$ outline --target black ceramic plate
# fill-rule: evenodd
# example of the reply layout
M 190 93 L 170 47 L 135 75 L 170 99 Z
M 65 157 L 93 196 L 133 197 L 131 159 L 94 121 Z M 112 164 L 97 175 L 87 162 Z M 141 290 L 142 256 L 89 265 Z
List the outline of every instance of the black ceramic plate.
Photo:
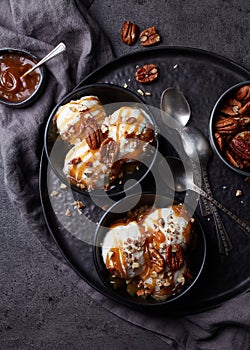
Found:
M 78 87 L 101 82 L 112 83 L 122 86 L 126 83 L 131 90 L 135 92 L 140 88 L 145 91 L 150 91 L 152 95 L 143 97 L 146 103 L 154 106 L 159 107 L 161 91 L 170 86 L 178 87 L 186 96 L 191 106 L 192 114 L 190 125 L 195 125 L 208 135 L 209 118 L 214 105 L 220 95 L 229 87 L 239 82 L 250 79 L 250 72 L 235 63 L 224 58 L 204 51 L 189 48 L 171 47 L 145 50 L 119 58 L 94 72 L 83 81 Z M 179 313 L 198 312 L 205 308 L 212 307 L 249 288 L 250 284 L 249 269 L 249 258 L 250 250 L 249 239 L 235 223 L 222 213 L 222 218 L 232 240 L 234 247 L 229 256 L 219 255 L 213 220 L 202 217 L 197 209 L 197 215 L 205 231 L 207 242 L 207 258 L 203 272 L 191 294 L 186 296 L 187 300 L 172 309 L 168 307 L 169 312 Z M 94 237 L 94 226 L 81 219 L 85 215 L 78 215 L 76 210 L 72 210 L 72 217 L 65 217 L 65 211 L 75 198 L 71 198 L 64 190 L 59 190 L 59 195 L 51 198 L 50 193 L 54 190 L 58 190 L 60 182 L 48 165 L 46 158 L 43 155 L 41 162 L 40 180 L 41 198 L 45 216 L 50 232 L 54 237 L 62 253 L 71 265 L 80 275 L 87 282 L 96 289 L 107 295 L 106 291 L 95 270 L 92 255 L 92 246 L 83 242 L 81 237 L 87 232 Z M 218 156 L 214 155 L 208 165 L 209 178 L 215 197 L 246 221 L 249 216 L 249 183 L 245 182 L 245 177 L 234 172 L 221 162 Z M 160 74 L 159 79 L 150 85 L 144 86 L 135 81 L 134 74 L 137 65 L 143 65 L 147 63 L 154 63 L 159 66 Z M 94 205 L 90 199 L 83 199 L 78 194 L 76 199 L 81 199 L 85 202 L 86 206 L 83 213 L 95 223 L 99 220 L 103 212 Z M 74 224 L 79 230 L 79 219 L 81 230 L 73 236 L 70 232 Z M 243 197 L 236 197 L 235 193 L 239 188 L 243 193 Z M 145 191 L 151 184 L 151 179 L 145 185 Z M 162 149 L 162 153 L 169 154 L 169 149 Z M 55 212 L 60 213 L 60 223 Z

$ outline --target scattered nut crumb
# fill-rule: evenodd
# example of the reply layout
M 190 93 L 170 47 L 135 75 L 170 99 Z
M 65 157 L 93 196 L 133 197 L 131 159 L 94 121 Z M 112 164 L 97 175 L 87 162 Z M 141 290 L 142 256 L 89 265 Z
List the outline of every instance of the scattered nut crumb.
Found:
M 127 83 L 124 83 L 123 87 L 126 88 L 128 87 Z
M 65 213 L 66 216 L 71 217 L 72 215 L 70 210 L 68 208 Z
M 51 197 L 54 197 L 58 195 L 59 194 L 58 191 L 54 190 L 51 192 Z
M 173 70 L 174 69 L 178 68 L 178 64 L 176 64 L 173 66 Z
M 225 189 L 228 187 L 226 186 L 221 187 L 224 189 Z
M 137 90 L 137 91 L 140 95 L 144 96 L 144 92 L 140 89 Z
M 67 188 L 66 184 L 62 183 L 61 182 L 60 189 L 66 190 L 64 189 L 68 189 Z
M 151 96 L 152 94 L 150 92 L 146 91 L 145 94 L 145 96 Z
M 207 221 L 210 221 L 212 219 L 209 217 L 208 216 Z
M 85 206 L 83 202 L 79 200 L 77 202 L 77 208 L 79 209 L 83 209 Z
M 236 197 L 244 195 L 242 194 L 244 193 L 240 190 L 237 190 L 235 196 L 236 194 Z
M 103 205 L 102 208 L 102 210 L 106 211 L 107 209 L 108 211 L 109 205 Z
M 192 218 L 190 220 L 192 223 L 196 221 L 194 220 L 196 219 Z
M 133 269 L 138 268 L 140 267 L 138 266 L 140 266 L 138 262 L 134 262 L 132 265 L 132 267 Z
M 239 202 L 242 204 L 244 204 L 244 201 L 242 200 Z

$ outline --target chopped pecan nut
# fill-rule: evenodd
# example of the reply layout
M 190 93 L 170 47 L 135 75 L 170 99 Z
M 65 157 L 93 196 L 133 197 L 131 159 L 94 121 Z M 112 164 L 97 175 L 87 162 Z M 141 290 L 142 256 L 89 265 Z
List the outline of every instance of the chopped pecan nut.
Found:
M 77 158 L 73 158 L 69 163 L 70 164 L 75 165 L 81 162 L 81 158 L 79 157 L 75 157 Z
M 123 42 L 124 43 L 128 45 L 132 45 L 136 42 L 138 35 L 138 33 L 139 29 L 137 25 L 129 21 L 125 21 L 122 26 L 121 31 L 121 38 Z
M 156 249 L 152 248 L 148 248 L 149 251 L 151 264 L 155 272 L 156 271 L 158 273 L 162 272 L 164 268 L 165 262 L 164 263 L 164 258 L 162 256 Z
M 136 80 L 141 83 L 146 84 L 144 83 L 149 83 L 157 79 L 158 75 L 158 69 L 156 65 L 154 64 L 148 64 L 141 67 L 139 67 L 136 71 Z
M 160 42 L 161 38 L 159 34 L 158 34 L 155 26 L 153 26 L 144 30 L 140 33 L 140 41 L 142 46 L 150 46 Z
M 155 131 L 152 125 L 148 125 L 141 131 L 143 132 L 139 135 L 139 139 L 142 141 L 147 142 L 145 143 L 152 142 L 155 140 Z
M 230 117 L 222 119 L 216 121 L 215 126 L 216 133 L 217 132 L 221 134 L 228 134 L 235 133 L 239 128 L 239 124 L 237 119 Z
M 119 147 L 116 141 L 111 138 L 106 138 L 102 143 L 100 149 L 100 160 L 101 162 L 106 164 L 109 168 L 113 168 L 112 167 L 116 161 L 117 156 L 119 152 Z
M 184 260 L 183 255 L 182 248 L 180 244 L 176 244 L 172 245 L 168 245 L 166 253 L 166 261 L 170 271 L 175 271 L 179 269 L 183 264 Z

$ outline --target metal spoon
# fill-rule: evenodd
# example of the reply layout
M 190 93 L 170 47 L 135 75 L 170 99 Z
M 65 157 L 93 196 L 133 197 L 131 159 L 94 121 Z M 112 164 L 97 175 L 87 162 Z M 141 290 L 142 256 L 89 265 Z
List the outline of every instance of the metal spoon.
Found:
M 173 118 L 183 127 L 185 127 L 189 121 L 191 116 L 191 109 L 189 104 L 187 100 L 180 90 L 172 87 L 169 87 L 162 92 L 161 96 L 160 107 L 163 112 L 162 117 L 163 119 L 170 115 Z M 203 216 L 206 216 L 212 213 L 207 201 L 203 197 L 199 202 L 201 212 Z
M 66 48 L 65 44 L 61 42 L 41 60 L 35 65 L 32 67 L 21 76 L 21 80 L 22 79 L 33 71 L 40 66 L 48 61 L 62 52 L 66 50 Z
M 208 195 L 213 196 L 208 177 L 206 167 L 212 152 L 210 145 L 207 140 L 203 133 L 197 128 L 188 126 L 184 128 L 185 133 L 181 135 L 185 151 L 191 160 L 194 160 L 197 153 L 198 153 L 202 173 L 205 185 L 206 191 Z M 232 243 L 228 235 L 224 225 L 220 216 L 215 206 L 212 205 L 211 207 L 214 220 L 216 225 L 216 229 L 219 248 L 220 253 L 228 254 L 233 247 Z
M 161 110 L 168 115 L 172 117 L 177 121 L 178 121 L 181 126 L 186 126 L 190 118 L 191 114 L 191 110 L 189 105 L 185 97 L 179 90 L 172 87 L 170 87 L 163 91 L 161 95 L 161 103 L 160 101 Z
M 208 200 L 215 206 L 221 210 L 226 214 L 238 224 L 239 224 L 249 238 L 250 236 L 250 224 L 246 223 L 230 210 L 227 208 L 217 200 L 210 195 L 199 187 L 194 183 L 193 175 L 193 171 L 186 171 L 182 162 L 179 158 L 173 157 L 165 157 L 166 160 L 171 170 L 173 178 L 174 178 L 175 182 L 168 181 L 169 176 L 164 177 L 163 179 L 169 187 L 173 190 L 177 192 L 183 192 L 189 190 L 191 190 L 199 194 L 204 197 Z M 158 170 L 162 171 L 161 166 L 163 165 L 159 165 L 160 169 Z

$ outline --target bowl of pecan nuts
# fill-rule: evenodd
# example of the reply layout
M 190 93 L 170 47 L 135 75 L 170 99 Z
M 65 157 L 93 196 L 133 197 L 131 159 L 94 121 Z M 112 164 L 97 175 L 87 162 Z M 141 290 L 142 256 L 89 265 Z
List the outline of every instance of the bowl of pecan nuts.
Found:
M 216 103 L 212 111 L 210 121 L 209 127 L 210 141 L 213 148 L 220 158 L 228 167 L 242 175 L 250 176 L 250 81 L 244 81 L 231 87 L 223 93 Z
M 161 306 L 165 304 L 172 305 L 184 299 L 196 283 L 203 269 L 206 255 L 206 242 L 204 233 L 198 219 L 190 215 L 185 205 L 165 196 L 148 193 L 144 193 L 126 197 L 115 203 L 103 216 L 98 225 L 95 235 L 95 244 L 93 248 L 94 261 L 98 273 L 106 288 L 109 295 L 116 300 L 130 306 Z
M 124 194 L 125 185 L 127 191 L 142 181 L 150 171 L 156 157 L 158 143 L 156 133 L 156 125 L 152 115 L 147 107 L 137 95 L 125 88 L 111 84 L 94 84 L 77 89 L 66 96 L 54 109 L 49 117 L 45 131 L 45 151 L 50 164 L 55 173 L 66 185 L 70 185 L 72 189 L 82 194 L 97 196 L 109 195 L 110 196 Z

